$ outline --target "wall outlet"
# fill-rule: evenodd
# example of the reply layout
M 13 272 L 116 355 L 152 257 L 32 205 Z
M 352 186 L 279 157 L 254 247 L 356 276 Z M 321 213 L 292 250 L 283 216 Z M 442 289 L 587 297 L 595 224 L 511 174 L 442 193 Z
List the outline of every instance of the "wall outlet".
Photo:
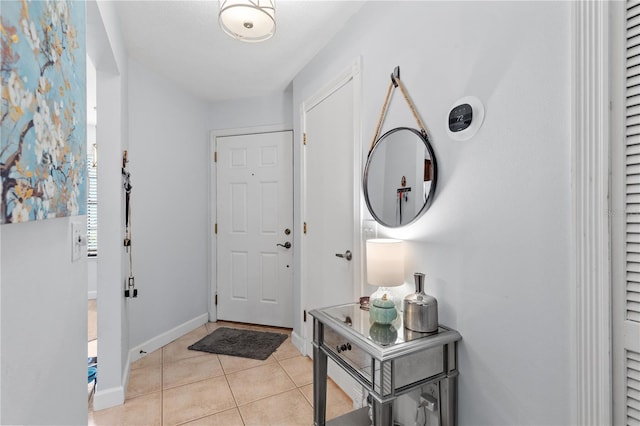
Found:
M 420 402 L 419 406 L 424 407 L 428 410 L 432 412 L 436 412 L 438 400 L 433 396 L 427 393 L 423 393 L 420 397 Z
M 364 219 L 362 222 L 362 236 L 365 241 L 368 239 L 377 238 L 377 223 L 375 220 L 371 219 Z
M 423 386 L 422 389 L 422 395 L 426 396 L 430 396 L 434 398 L 436 400 L 438 400 L 440 396 L 439 393 L 438 383 L 430 383 L 428 384 Z
M 82 221 L 75 220 L 70 222 L 71 224 L 71 261 L 74 262 L 80 259 L 82 253 L 82 249 L 86 242 L 86 223 Z

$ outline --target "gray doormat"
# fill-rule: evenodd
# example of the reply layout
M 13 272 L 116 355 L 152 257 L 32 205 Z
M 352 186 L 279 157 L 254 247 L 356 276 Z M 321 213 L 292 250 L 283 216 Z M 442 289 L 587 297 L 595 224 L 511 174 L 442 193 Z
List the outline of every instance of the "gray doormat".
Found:
M 289 337 L 285 334 L 268 332 L 264 332 L 252 330 L 222 327 L 217 329 L 207 336 L 195 343 L 189 346 L 187 349 L 207 352 L 261 360 L 266 359 Z

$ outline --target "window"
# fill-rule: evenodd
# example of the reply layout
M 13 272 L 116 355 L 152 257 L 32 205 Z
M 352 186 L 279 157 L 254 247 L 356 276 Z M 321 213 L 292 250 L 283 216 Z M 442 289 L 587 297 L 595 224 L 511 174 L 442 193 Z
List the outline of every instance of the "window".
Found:
M 98 213 L 97 186 L 97 158 L 96 154 L 97 148 L 97 144 L 92 145 L 93 150 L 88 150 L 88 156 L 87 163 L 88 167 L 87 212 L 87 248 L 88 256 L 97 256 L 98 246 L 98 224 L 97 217 Z

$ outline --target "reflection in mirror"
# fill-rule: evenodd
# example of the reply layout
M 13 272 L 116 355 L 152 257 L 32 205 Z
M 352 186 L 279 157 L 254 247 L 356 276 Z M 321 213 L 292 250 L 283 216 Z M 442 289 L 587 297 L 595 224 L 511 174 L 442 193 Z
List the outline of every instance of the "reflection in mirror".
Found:
M 437 164 L 433 150 L 427 139 L 417 130 L 405 127 L 400 127 L 391 130 L 382 135 L 375 143 L 368 157 L 364 173 L 363 183 L 365 199 L 368 208 L 375 220 L 387 227 L 397 227 L 409 224 L 421 216 L 428 208 L 433 200 L 437 178 Z

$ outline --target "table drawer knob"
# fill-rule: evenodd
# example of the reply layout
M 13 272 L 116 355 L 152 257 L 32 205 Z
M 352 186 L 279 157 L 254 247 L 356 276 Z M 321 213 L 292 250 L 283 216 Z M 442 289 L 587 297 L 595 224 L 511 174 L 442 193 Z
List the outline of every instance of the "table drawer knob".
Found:
M 347 344 L 337 345 L 336 347 L 336 351 L 339 353 L 343 352 L 341 351 L 351 350 L 351 346 L 350 343 L 345 343 Z

